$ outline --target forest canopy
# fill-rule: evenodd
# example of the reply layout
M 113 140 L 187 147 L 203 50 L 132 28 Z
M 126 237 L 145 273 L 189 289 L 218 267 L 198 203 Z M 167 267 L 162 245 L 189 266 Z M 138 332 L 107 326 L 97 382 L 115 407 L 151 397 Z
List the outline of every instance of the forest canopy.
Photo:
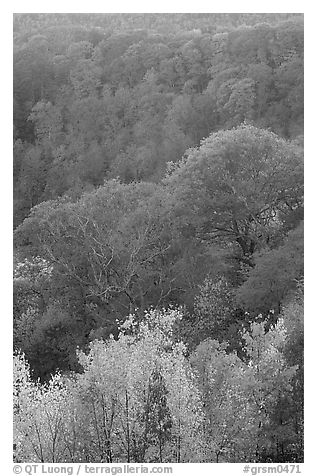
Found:
M 70 462 L 238 462 L 245 461 L 286 462 L 303 461 L 303 17 L 299 14 L 14 14 L 14 281 L 15 457 L 17 461 Z

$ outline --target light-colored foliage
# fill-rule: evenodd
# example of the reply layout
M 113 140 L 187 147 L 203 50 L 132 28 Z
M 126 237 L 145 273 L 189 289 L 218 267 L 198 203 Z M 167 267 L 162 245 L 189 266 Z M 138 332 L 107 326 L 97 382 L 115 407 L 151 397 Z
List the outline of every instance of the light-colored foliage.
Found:
M 173 326 L 182 317 L 178 310 L 158 311 L 152 310 L 145 314 L 144 320 L 138 323 L 132 314 L 123 325 L 118 339 L 110 338 L 107 342 L 95 341 L 91 344 L 88 354 L 79 351 L 78 356 L 84 372 L 75 376 L 64 379 L 57 373 L 46 386 L 31 381 L 28 366 L 23 355 L 15 358 L 16 435 L 19 443 L 16 458 L 22 461 L 47 461 L 54 462 L 87 460 L 104 462 L 125 461 L 161 461 L 190 462 L 203 460 L 203 414 L 199 393 L 195 385 L 195 379 L 185 355 L 186 347 L 181 343 L 175 343 L 173 336 Z M 152 405 L 156 401 L 156 412 Z

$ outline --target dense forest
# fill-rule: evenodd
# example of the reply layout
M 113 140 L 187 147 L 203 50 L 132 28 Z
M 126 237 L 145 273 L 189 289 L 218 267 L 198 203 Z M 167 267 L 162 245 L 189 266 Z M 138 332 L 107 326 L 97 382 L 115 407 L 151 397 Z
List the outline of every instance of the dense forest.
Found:
M 303 20 L 301 14 L 14 14 L 14 291 L 13 314 L 14 352 L 14 457 L 17 462 L 303 462 Z

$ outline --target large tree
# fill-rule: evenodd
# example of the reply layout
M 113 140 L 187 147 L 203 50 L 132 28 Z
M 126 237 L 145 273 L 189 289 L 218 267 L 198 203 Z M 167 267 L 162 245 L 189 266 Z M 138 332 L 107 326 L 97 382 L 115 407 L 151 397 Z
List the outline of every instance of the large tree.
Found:
M 283 224 L 288 214 L 302 208 L 303 188 L 303 176 L 302 151 L 297 145 L 287 141 L 268 131 L 249 125 L 242 125 L 235 129 L 213 133 L 206 139 L 202 141 L 200 147 L 189 150 L 181 162 L 175 165 L 165 179 L 166 186 L 173 196 L 174 214 L 179 217 L 179 222 L 184 233 L 188 233 L 201 241 L 219 241 L 226 246 L 237 245 L 242 259 L 249 263 L 251 255 L 277 237 L 283 228 Z

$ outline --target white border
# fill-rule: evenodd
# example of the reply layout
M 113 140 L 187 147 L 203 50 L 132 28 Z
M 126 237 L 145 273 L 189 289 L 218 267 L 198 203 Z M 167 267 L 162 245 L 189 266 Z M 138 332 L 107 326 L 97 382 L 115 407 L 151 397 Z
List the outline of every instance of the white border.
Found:
M 170 13 L 174 12 L 187 13 L 197 12 L 232 13 L 246 12 L 255 13 L 305 13 L 305 196 L 306 200 L 305 243 L 305 459 L 305 474 L 309 475 L 317 473 L 313 469 L 316 451 L 315 446 L 316 422 L 316 364 L 315 346 L 317 337 L 315 309 L 316 305 L 314 277 L 316 273 L 316 203 L 316 154 L 315 150 L 316 120 L 316 40 L 317 17 L 312 1 L 275 1 L 269 0 L 264 2 L 246 1 L 232 2 L 234 1 L 209 2 L 198 0 L 194 2 L 173 1 L 148 2 L 132 1 L 100 2 L 102 1 L 75 2 L 57 0 L 51 3 L 36 1 L 17 1 L 2 6 L 0 18 L 2 68 L 1 69 L 1 148 L 1 219 L 2 223 L 1 238 L 2 264 L 1 271 L 2 336 L 0 361 L 3 365 L 1 375 L 2 382 L 1 401 L 1 446 L 5 467 L 1 474 L 12 474 L 11 446 L 12 428 L 11 412 L 12 352 L 12 287 L 11 283 L 12 273 L 12 217 L 13 213 L 12 198 L 12 52 L 12 14 L 25 12 L 98 13 L 105 11 L 109 13 Z M 234 471 L 231 465 L 220 465 L 229 467 L 227 473 L 214 466 L 209 469 L 209 474 L 243 474 L 236 464 Z M 192 474 L 192 469 L 200 470 L 204 474 L 205 467 L 190 465 L 188 471 L 183 467 L 180 474 Z M 9 13 L 5 7 L 10 7 Z

